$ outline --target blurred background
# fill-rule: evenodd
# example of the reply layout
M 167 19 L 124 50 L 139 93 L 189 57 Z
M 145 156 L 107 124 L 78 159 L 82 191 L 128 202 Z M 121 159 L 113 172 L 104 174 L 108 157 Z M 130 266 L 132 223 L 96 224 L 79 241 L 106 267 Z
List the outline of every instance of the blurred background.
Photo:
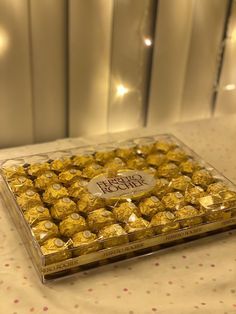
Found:
M 137 128 L 207 118 L 236 113 L 236 1 L 232 0 L 0 0 L 0 148 L 18 145 L 49 141 L 61 138 L 120 131 Z

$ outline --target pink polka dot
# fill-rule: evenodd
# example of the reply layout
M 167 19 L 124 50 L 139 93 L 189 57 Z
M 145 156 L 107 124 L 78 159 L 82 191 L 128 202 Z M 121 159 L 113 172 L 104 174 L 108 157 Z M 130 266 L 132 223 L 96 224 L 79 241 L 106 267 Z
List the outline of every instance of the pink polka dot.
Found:
M 15 304 L 19 303 L 19 301 L 20 300 L 16 299 L 14 301 Z
M 236 307 L 236 304 L 233 304 L 233 307 Z
M 123 291 L 126 292 L 129 290 L 126 288 L 124 288 Z
M 48 311 L 48 307 L 46 306 L 44 306 L 43 309 L 43 311 Z

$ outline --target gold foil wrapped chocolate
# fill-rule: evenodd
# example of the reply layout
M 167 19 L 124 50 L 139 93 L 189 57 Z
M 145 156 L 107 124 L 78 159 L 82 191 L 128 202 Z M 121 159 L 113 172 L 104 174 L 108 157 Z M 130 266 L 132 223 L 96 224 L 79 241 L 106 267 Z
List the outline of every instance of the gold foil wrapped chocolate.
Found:
M 185 160 L 188 159 L 188 154 L 186 152 L 179 148 L 175 148 L 175 149 L 168 151 L 168 153 L 166 155 L 167 159 L 171 162 L 173 162 L 179 164 Z
M 44 202 L 51 204 L 55 203 L 58 199 L 69 196 L 67 189 L 60 184 L 59 183 L 55 183 L 51 185 L 44 191 L 43 198 Z
M 147 156 L 146 160 L 149 166 L 150 165 L 156 167 L 158 167 L 167 161 L 167 159 L 165 155 L 161 153 L 154 153 L 156 154 L 151 154 Z
M 48 209 L 42 206 L 38 205 L 38 206 L 33 207 L 29 209 L 24 212 L 24 216 L 27 222 L 31 225 L 32 225 L 39 222 L 39 221 L 46 220 L 50 220 L 51 218 L 51 216 Z
M 176 210 L 185 205 L 185 200 L 184 195 L 179 192 L 171 192 L 173 193 L 169 193 L 162 198 L 162 202 L 166 208 L 172 210 Z
M 109 211 L 103 208 L 101 208 L 96 210 L 95 210 L 88 215 L 87 222 L 90 230 L 94 232 L 97 232 L 106 226 L 110 225 L 114 223 L 115 223 L 115 218 L 112 212 Z
M 187 176 L 180 176 L 176 178 L 171 179 L 170 186 L 172 189 L 180 191 L 185 192 L 187 189 L 191 184 L 191 179 Z
M 88 193 L 87 189 L 88 181 L 84 180 L 85 179 L 80 179 L 75 182 L 69 187 L 68 188 L 68 192 L 70 197 L 72 197 L 76 199 L 80 198 L 82 195 L 83 194 Z
M 104 165 L 104 164 L 110 160 L 115 158 L 116 156 L 115 151 L 115 147 L 110 146 L 104 147 L 106 146 L 100 146 L 102 147 L 98 147 L 96 152 L 95 157 L 96 161 Z
M 166 179 L 171 179 L 179 176 L 180 174 L 179 168 L 173 163 L 164 163 L 166 164 L 162 164 L 158 169 L 158 171 L 157 173 L 159 177 L 168 178 Z
M 59 225 L 59 229 L 61 234 L 62 235 L 69 238 L 73 236 L 75 233 L 86 230 L 87 229 L 87 225 L 85 219 L 77 213 L 73 213 L 68 216 L 62 221 L 61 221 Z
M 73 235 L 72 239 L 73 241 L 73 247 L 77 249 L 73 251 L 74 256 L 78 256 L 91 253 L 97 251 L 101 249 L 101 245 L 97 238 L 96 234 L 93 233 L 88 230 L 84 230 L 86 231 L 79 232 Z
M 205 214 L 206 216 L 207 221 L 211 222 L 212 221 L 224 219 L 229 219 L 231 216 L 231 211 L 227 210 L 227 206 L 225 206 L 223 199 L 220 195 L 208 195 L 206 196 L 199 199 L 199 200 L 201 212 Z
M 82 194 L 78 202 L 77 201 L 78 210 L 82 213 L 88 214 L 89 213 L 94 210 L 101 208 L 105 205 L 105 203 L 103 199 L 99 197 L 93 195 L 89 193 L 86 193 Z
M 72 167 L 72 162 L 70 158 L 66 157 L 58 159 L 52 161 L 50 165 L 50 169 L 59 173 L 60 172 L 65 171 L 71 167 Z
M 138 217 L 134 214 L 132 214 L 129 219 L 128 223 L 126 224 L 124 228 L 125 230 L 129 235 L 129 236 L 130 241 L 133 241 L 142 239 L 150 237 L 154 235 L 154 231 L 152 227 L 151 229 L 150 223 L 146 220 L 140 217 Z
M 67 197 L 63 197 L 55 202 L 51 208 L 51 210 L 50 208 L 51 214 L 54 219 L 61 220 L 63 219 L 70 214 L 71 214 L 78 211 L 77 207 L 74 201 Z
M 141 170 L 147 167 L 147 165 L 146 161 L 143 157 L 137 156 L 138 157 L 134 157 L 127 160 L 127 167 L 130 169 Z
M 187 159 L 189 160 L 184 161 L 179 165 L 180 171 L 184 174 L 188 175 L 192 175 L 193 173 L 194 172 L 201 169 L 202 167 L 199 163 L 191 159 Z
M 136 145 L 135 143 L 130 141 L 126 141 L 126 142 L 119 143 L 118 147 L 116 151 L 116 156 L 121 158 L 125 160 L 126 160 L 134 156 L 135 154 L 135 149 Z
M 156 184 L 153 190 L 152 189 L 152 193 L 156 196 L 161 199 L 163 196 L 173 191 L 171 187 L 170 186 L 170 182 L 167 180 L 163 178 L 161 178 L 156 180 Z
M 26 172 L 24 167 L 22 166 L 13 166 L 9 167 L 3 168 L 3 172 L 6 178 L 9 180 L 13 178 L 15 178 L 21 176 L 26 176 Z
M 52 237 L 57 237 L 59 236 L 59 232 L 58 228 L 56 224 L 49 220 L 43 220 L 45 221 L 41 221 L 37 224 L 32 227 L 32 232 L 35 238 L 40 244 Z
M 140 202 L 139 207 L 141 214 L 149 219 L 151 219 L 155 214 L 164 210 L 165 208 L 162 202 L 155 196 L 150 196 L 152 197 L 147 198 Z
M 202 169 L 194 172 L 192 178 L 193 183 L 200 186 L 205 189 L 206 187 L 212 183 L 213 183 L 213 178 L 210 172 L 204 169 Z
M 170 141 L 166 140 L 158 140 L 155 144 L 155 149 L 158 151 L 166 154 L 168 151 L 176 147 L 176 144 Z
M 19 206 L 20 206 L 22 210 L 26 210 L 37 205 L 42 205 L 42 202 L 39 194 L 35 192 L 36 191 L 30 189 L 25 192 L 21 194 L 17 197 L 17 202 Z
M 187 205 L 179 209 L 175 212 L 176 218 L 178 220 L 179 220 L 182 227 L 189 227 L 194 225 L 199 224 L 203 221 L 202 220 L 201 214 L 197 209 L 190 205 Z
M 55 237 L 56 238 L 47 239 L 49 240 L 45 241 L 41 247 L 41 250 L 45 258 L 45 264 L 47 265 L 65 260 L 70 258 L 71 257 L 71 253 L 68 248 L 68 244 L 63 241 L 59 238 Z
M 73 159 L 73 164 L 74 166 L 78 166 L 81 170 L 82 169 L 90 164 L 94 163 L 95 162 L 94 155 L 93 157 L 94 153 L 93 151 L 86 151 L 75 157 Z
M 190 187 L 186 190 L 185 194 L 185 198 L 186 202 L 190 203 L 194 205 L 200 204 L 199 203 L 199 199 L 205 196 L 206 196 L 206 194 L 204 190 L 199 186 Z
M 218 194 L 218 193 L 227 189 L 227 186 L 222 182 L 217 182 L 210 184 L 207 188 L 207 193 L 212 194 Z
M 137 145 L 137 153 L 139 154 L 146 155 L 150 154 L 154 151 L 155 147 L 155 140 L 152 138 L 143 138 L 135 140 L 135 142 Z
M 16 177 L 9 182 L 9 186 L 10 186 L 13 193 L 18 194 L 22 193 L 30 189 L 33 189 L 34 187 L 32 180 L 29 179 L 23 176 L 18 176 L 20 177 Z
M 73 168 L 70 169 L 62 172 L 61 172 L 58 177 L 60 182 L 66 185 L 70 185 L 71 184 L 77 180 L 81 177 L 82 173 L 80 170 Z
M 139 217 L 140 215 L 139 209 L 138 208 L 134 203 L 130 202 L 125 202 L 118 205 L 114 206 L 113 211 L 113 213 L 117 221 L 120 222 L 124 223 L 128 222 L 129 219 L 132 214 L 134 214 Z
M 126 165 L 124 161 L 120 158 L 117 157 L 112 160 L 106 163 L 105 166 L 107 174 L 110 176 L 116 175 L 119 170 L 122 170 L 126 168 Z
M 153 216 L 150 225 L 153 227 L 157 227 L 159 228 L 155 228 L 157 232 L 157 233 L 162 232 L 168 232 L 172 230 L 175 230 L 179 228 L 179 223 L 177 222 L 175 222 L 175 216 L 172 212 L 168 211 L 163 211 L 158 213 Z
M 32 164 L 28 167 L 27 171 L 29 175 L 34 176 L 38 176 L 44 172 L 49 171 L 50 169 L 50 164 L 46 162 L 42 163 L 38 163 Z
M 234 191 L 227 190 L 223 190 L 218 193 L 218 195 L 222 198 L 224 207 L 228 208 L 229 207 L 235 207 L 236 205 L 236 192 Z
M 86 166 L 83 170 L 83 177 L 88 178 L 92 178 L 100 174 L 105 171 L 104 170 L 103 167 L 97 163 L 91 163 L 90 165 Z
M 42 190 L 45 190 L 48 186 L 59 182 L 58 180 L 58 176 L 52 171 L 46 171 L 46 172 L 37 177 L 34 182 L 35 183 L 35 187 Z
M 103 239 L 103 247 L 106 248 L 124 244 L 129 242 L 129 239 L 127 234 L 125 230 L 118 224 L 111 224 L 113 225 L 106 226 L 102 229 L 99 231 L 98 236 L 102 241 Z

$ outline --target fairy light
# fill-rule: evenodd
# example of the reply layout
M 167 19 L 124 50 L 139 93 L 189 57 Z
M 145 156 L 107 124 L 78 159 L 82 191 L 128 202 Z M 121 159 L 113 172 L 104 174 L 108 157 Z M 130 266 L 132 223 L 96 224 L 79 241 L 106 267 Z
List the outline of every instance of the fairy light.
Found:
M 150 38 L 146 37 L 145 39 L 144 37 L 144 44 L 149 47 L 152 45 L 152 40 Z
M 116 88 L 117 96 L 119 96 L 121 97 L 128 93 L 129 89 L 122 84 L 119 84 L 119 86 L 118 84 Z
M 228 84 L 224 86 L 224 90 L 229 91 L 231 91 L 235 89 L 236 88 L 235 84 Z

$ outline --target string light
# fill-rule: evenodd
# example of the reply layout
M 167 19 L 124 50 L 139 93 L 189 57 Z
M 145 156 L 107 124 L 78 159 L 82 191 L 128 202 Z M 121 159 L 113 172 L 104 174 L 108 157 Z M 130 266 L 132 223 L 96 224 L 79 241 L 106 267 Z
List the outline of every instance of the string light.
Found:
M 117 85 L 116 89 L 117 93 L 118 94 L 116 95 L 121 97 L 128 93 L 129 89 L 122 84 L 118 84 L 120 85 Z
M 224 88 L 224 90 L 229 91 L 234 90 L 236 88 L 235 84 L 227 84 Z
M 150 38 L 146 37 L 145 39 L 144 37 L 144 44 L 149 47 L 150 46 L 152 45 L 152 40 Z
M 1 56 L 5 53 L 8 48 L 9 44 L 9 39 L 8 35 L 4 29 L 0 28 L 0 56 Z

